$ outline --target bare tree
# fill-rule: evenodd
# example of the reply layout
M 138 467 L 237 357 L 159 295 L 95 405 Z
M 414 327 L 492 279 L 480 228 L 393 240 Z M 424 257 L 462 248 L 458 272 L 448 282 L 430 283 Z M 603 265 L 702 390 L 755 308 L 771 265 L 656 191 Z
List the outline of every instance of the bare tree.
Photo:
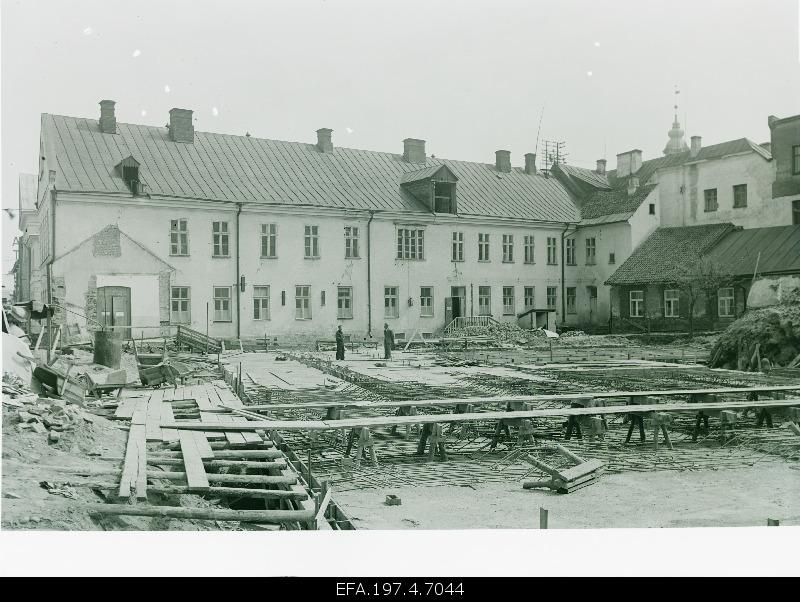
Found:
M 719 263 L 707 257 L 698 254 L 691 260 L 678 267 L 671 283 L 683 293 L 689 302 L 688 315 L 689 335 L 694 336 L 694 310 L 698 301 L 704 297 L 709 298 L 721 288 L 732 285 L 735 276 Z

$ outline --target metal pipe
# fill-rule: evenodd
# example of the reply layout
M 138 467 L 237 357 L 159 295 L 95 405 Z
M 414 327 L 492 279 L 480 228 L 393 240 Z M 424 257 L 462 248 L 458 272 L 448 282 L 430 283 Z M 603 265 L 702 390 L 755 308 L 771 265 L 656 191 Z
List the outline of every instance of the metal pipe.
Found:
M 366 246 L 367 260 L 367 290 L 368 312 L 368 337 L 372 338 L 372 315 L 371 292 L 371 224 L 374 218 L 374 211 L 370 211 L 370 217 L 367 226 L 367 242 Z

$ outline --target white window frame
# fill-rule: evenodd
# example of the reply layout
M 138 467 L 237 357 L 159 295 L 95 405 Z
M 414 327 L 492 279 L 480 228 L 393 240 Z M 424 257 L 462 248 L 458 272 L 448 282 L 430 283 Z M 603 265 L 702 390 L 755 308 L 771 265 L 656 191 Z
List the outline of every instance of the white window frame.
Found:
M 190 287 L 186 286 L 172 286 L 170 289 L 170 324 L 191 324 L 191 294 Z M 186 290 L 186 296 L 176 296 L 176 290 Z M 180 304 L 185 304 L 185 309 L 180 309 Z M 176 304 L 178 304 L 179 309 L 174 309 Z
M 558 265 L 557 241 L 556 237 L 547 237 L 547 265 Z
M 213 322 L 232 322 L 232 312 L 231 308 L 232 292 L 230 286 L 213 286 L 213 306 L 214 311 L 213 318 Z M 225 291 L 226 295 L 221 295 L 219 291 Z
M 312 320 L 311 294 L 311 285 L 295 285 L 295 320 Z
M 645 299 L 643 290 L 631 290 L 629 293 L 629 317 L 634 318 L 640 318 L 644 317 L 644 305 Z
M 565 265 L 577 265 L 576 256 L 576 240 L 573 238 L 567 238 L 565 241 Z
M 353 287 L 347 286 L 339 286 L 337 289 L 337 319 L 353 319 Z M 344 296 L 343 293 L 347 293 Z
M 524 296 L 524 309 L 527 310 L 535 308 L 535 286 L 525 286 L 523 290 Z M 530 295 L 527 294 L 530 290 Z
M 515 310 L 516 310 L 515 301 L 515 286 L 503 286 L 502 289 L 503 313 L 504 316 L 512 315 L 516 315 Z
M 566 309 L 566 314 L 571 315 L 577 314 L 577 287 L 566 287 L 565 291 Z
M 529 264 L 535 264 L 535 239 L 534 235 L 524 235 L 524 263 Z
M 355 226 L 344 226 L 345 252 L 345 259 L 355 259 L 360 258 L 359 241 L 359 227 Z
M 394 319 L 399 318 L 399 286 L 384 286 L 384 319 Z
M 556 309 L 558 301 L 558 287 L 554 286 L 548 286 L 546 292 L 546 304 L 548 309 Z
M 304 225 L 304 259 L 320 259 L 319 238 L 319 225 Z
M 397 229 L 397 259 L 402 260 L 416 260 L 420 261 L 424 260 L 424 229 L 412 227 L 401 227 Z
M 596 265 L 596 252 L 597 246 L 595 237 L 589 237 L 585 239 L 586 243 L 586 265 Z
M 490 262 L 490 242 L 489 233 L 478 233 L 478 262 Z
M 430 286 L 420 286 L 420 317 L 434 317 L 434 287 Z
M 723 318 L 735 317 L 735 291 L 733 287 L 724 287 L 717 290 L 718 309 L 718 317 L 725 317 Z M 729 291 L 729 294 L 723 295 L 723 291 Z M 725 310 L 723 313 L 723 307 Z
M 188 228 L 188 220 L 184 218 L 170 220 L 170 256 L 189 256 Z
M 478 302 L 479 316 L 492 316 L 491 297 L 491 286 L 478 286 Z
M 502 237 L 503 259 L 503 263 L 514 263 L 514 239 L 512 234 L 504 234 Z
M 213 257 L 224 258 L 230 257 L 230 248 L 229 227 L 227 221 L 212 221 L 212 243 L 213 247 L 212 254 Z
M 271 320 L 270 305 L 270 285 L 253 285 L 253 320 Z M 257 295 L 258 292 L 262 293 Z
M 269 223 L 267 224 L 261 224 L 261 253 L 260 257 L 263 259 L 273 259 L 277 257 L 277 224 L 273 223 Z
M 452 235 L 451 262 L 464 262 L 464 232 L 453 232 Z
M 680 293 L 679 289 L 664 289 L 664 318 L 678 318 L 680 311 Z

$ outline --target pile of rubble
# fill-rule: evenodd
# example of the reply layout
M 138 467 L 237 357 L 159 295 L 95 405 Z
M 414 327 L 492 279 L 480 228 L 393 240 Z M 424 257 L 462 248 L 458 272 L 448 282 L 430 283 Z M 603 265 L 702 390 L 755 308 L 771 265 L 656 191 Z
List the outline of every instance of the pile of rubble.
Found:
M 73 405 L 62 399 L 49 398 L 41 397 L 23 385 L 20 379 L 8 373 L 3 374 L 3 409 L 6 414 L 4 418 L 12 424 L 16 423 L 17 429 L 22 432 L 30 431 L 47 436 L 49 443 L 58 443 L 65 431 L 71 431 L 84 420 L 83 410 L 79 406 Z
M 520 328 L 517 324 L 505 322 L 499 323 L 493 323 L 485 326 L 471 325 L 458 330 L 458 336 L 471 337 L 484 337 L 498 343 L 509 343 L 524 344 L 531 340 L 547 337 L 545 333 L 542 329 L 534 330 L 528 330 Z
M 728 327 L 720 336 L 711 352 L 709 366 L 754 371 L 767 371 L 775 367 L 800 367 L 800 290 L 796 290 L 776 305 L 747 311 L 744 315 Z

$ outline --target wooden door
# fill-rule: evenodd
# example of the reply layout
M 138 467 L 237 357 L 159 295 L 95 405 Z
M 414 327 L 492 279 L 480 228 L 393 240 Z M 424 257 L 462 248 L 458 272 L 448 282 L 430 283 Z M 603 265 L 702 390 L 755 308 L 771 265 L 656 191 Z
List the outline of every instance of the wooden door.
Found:
M 127 339 L 131 337 L 131 292 L 129 287 L 110 286 L 97 288 L 97 308 L 98 322 L 105 327 L 112 327 L 115 331 L 120 332 L 122 337 Z

